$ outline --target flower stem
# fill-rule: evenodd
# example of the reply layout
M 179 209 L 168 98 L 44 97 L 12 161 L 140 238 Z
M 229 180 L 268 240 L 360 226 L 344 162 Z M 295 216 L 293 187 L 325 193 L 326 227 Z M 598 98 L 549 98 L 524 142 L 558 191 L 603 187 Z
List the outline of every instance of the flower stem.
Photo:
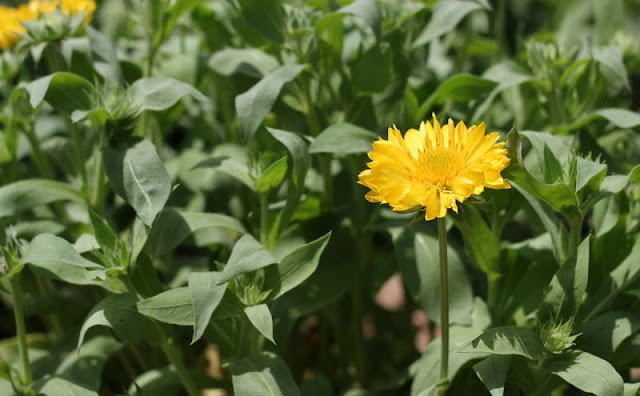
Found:
M 28 350 L 26 338 L 26 330 L 24 318 L 23 303 L 22 291 L 21 288 L 19 275 L 16 275 L 10 282 L 11 291 L 13 299 L 14 312 L 16 331 L 19 345 L 19 352 L 23 363 L 24 379 L 26 387 L 30 386 L 33 381 L 31 367 L 28 354 Z
M 183 363 L 178 351 L 173 344 L 172 340 L 168 337 L 162 344 L 162 349 L 167 358 L 174 367 L 179 377 L 189 396 L 195 396 L 199 395 L 199 392 L 197 386 L 193 381 L 191 377 L 187 371 Z
M 447 391 L 449 383 L 448 376 L 449 340 L 449 322 L 448 289 L 447 243 L 447 239 L 445 222 L 444 218 L 437 218 L 438 231 L 440 266 L 440 314 L 441 318 L 440 322 L 441 328 L 441 362 L 440 379 L 438 385 L 438 395 L 445 395 Z
M 265 246 L 269 246 L 269 231 L 270 231 L 268 215 L 268 196 L 267 192 L 259 193 L 260 209 L 260 242 Z

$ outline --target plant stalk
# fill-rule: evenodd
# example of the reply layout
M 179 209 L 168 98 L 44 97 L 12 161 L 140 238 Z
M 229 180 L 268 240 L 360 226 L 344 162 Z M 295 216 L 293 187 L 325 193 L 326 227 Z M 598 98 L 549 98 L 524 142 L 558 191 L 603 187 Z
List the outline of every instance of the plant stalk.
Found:
M 259 194 L 260 208 L 260 241 L 264 246 L 268 247 L 269 243 L 269 231 L 268 206 L 268 192 L 264 192 Z
M 13 301 L 16 330 L 19 345 L 19 351 L 23 365 L 25 385 L 28 387 L 32 384 L 33 380 L 30 361 L 29 360 L 27 343 L 26 338 L 26 330 L 24 318 L 22 289 L 21 288 L 19 275 L 16 275 L 14 278 L 10 279 L 10 284 Z
M 175 368 L 178 375 L 189 396 L 198 396 L 199 394 L 198 388 L 187 371 L 180 357 L 178 352 L 172 342 L 168 337 L 165 342 L 162 343 L 162 349 L 167 358 L 170 362 Z
M 438 385 L 438 396 L 445 396 L 449 385 L 448 374 L 449 346 L 449 315 L 448 292 L 448 276 L 447 253 L 447 239 L 445 222 L 445 218 L 437 218 L 439 246 L 440 280 L 440 301 L 441 349 L 441 362 L 440 379 Z

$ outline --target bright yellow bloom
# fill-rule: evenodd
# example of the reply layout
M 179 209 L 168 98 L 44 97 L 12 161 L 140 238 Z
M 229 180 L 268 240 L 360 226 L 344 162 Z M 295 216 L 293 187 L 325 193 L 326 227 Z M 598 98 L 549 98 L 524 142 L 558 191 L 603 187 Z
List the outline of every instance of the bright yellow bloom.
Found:
M 388 140 L 380 139 L 373 143 L 373 150 L 367 154 L 372 161 L 367 164 L 369 168 L 359 174 L 359 183 L 372 190 L 366 194 L 367 201 L 389 204 L 394 211 L 404 211 L 419 208 L 426 208 L 425 220 L 444 217 L 449 208 L 458 211 L 457 203 L 461 203 L 471 196 L 482 193 L 485 187 L 496 189 L 509 189 L 510 185 L 499 173 L 508 166 L 510 161 L 503 142 L 496 143 L 499 137 L 498 132 L 492 132 L 485 136 L 485 123 L 468 127 L 461 121 L 456 126 L 450 118 L 446 125 L 441 126 L 433 115 L 433 125 L 429 121 L 421 123 L 419 130 L 413 129 L 408 130 L 404 137 L 395 126 L 388 129 Z
M 16 8 L 12 8 L 0 6 L 0 49 L 4 49 L 12 47 L 19 39 L 19 34 L 25 33 L 25 29 L 22 24 L 36 19 L 41 15 L 45 15 L 54 11 L 59 7 L 64 14 L 72 16 L 84 11 L 84 24 L 89 23 L 96 8 L 96 4 L 94 0 L 54 0 L 48 1 L 32 0 L 27 3 L 22 4 Z
M 19 40 L 18 34 L 24 33 L 24 28 L 21 23 L 17 10 L 8 7 L 0 6 L 0 49 L 4 49 L 9 48 L 15 44 Z

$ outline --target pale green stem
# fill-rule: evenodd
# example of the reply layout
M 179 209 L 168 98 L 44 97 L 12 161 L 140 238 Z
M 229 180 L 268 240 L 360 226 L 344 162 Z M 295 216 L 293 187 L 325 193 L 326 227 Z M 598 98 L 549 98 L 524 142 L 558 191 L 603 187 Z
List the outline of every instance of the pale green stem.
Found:
M 440 314 L 441 318 L 440 322 L 441 328 L 441 362 L 440 379 L 438 385 L 438 395 L 445 395 L 449 386 L 448 373 L 449 343 L 449 321 L 448 288 L 447 244 L 447 239 L 445 222 L 444 218 L 437 218 L 439 244 L 440 282 Z
M 16 329 L 16 332 L 18 340 L 19 351 L 23 365 L 25 385 L 28 387 L 32 384 L 33 380 L 30 361 L 29 361 L 27 341 L 26 340 L 26 330 L 24 318 L 23 303 L 23 299 L 19 275 L 17 275 L 12 279 L 10 281 L 10 285 L 12 294 Z
M 191 377 L 184 366 L 184 365 L 178 351 L 173 344 L 171 339 L 167 338 L 162 344 L 162 349 L 167 358 L 170 362 L 175 368 L 178 375 L 189 396 L 198 396 L 199 392 L 197 386 L 193 381 Z
M 260 211 L 260 241 L 263 245 L 268 247 L 269 243 L 269 229 L 268 196 L 268 192 L 259 193 Z

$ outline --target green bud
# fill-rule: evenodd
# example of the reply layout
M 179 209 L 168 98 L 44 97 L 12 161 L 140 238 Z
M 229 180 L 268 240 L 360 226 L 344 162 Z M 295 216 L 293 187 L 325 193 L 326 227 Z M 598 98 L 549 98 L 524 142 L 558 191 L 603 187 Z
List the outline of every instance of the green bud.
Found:
M 552 317 L 548 322 L 541 327 L 539 331 L 539 337 L 545 349 L 554 354 L 558 354 L 575 345 L 575 340 L 581 334 L 576 334 L 572 335 L 573 329 L 573 318 L 564 323 L 561 322 L 557 324 Z

